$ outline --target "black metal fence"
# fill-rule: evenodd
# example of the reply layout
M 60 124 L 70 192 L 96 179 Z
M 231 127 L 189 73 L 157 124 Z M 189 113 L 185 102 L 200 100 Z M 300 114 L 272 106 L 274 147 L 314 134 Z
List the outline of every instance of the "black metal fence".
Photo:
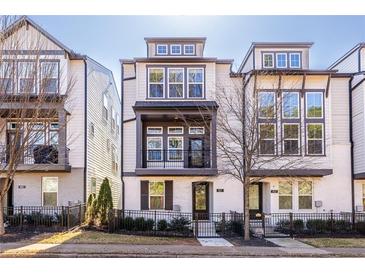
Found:
M 85 212 L 86 208 L 84 204 L 78 204 L 80 205 L 68 206 L 47 207 L 45 206 L 26 206 L 4 207 L 4 219 L 6 231 L 39 231 L 43 232 L 62 231 L 70 229 L 83 223 L 84 221 Z
M 335 236 L 358 235 L 365 235 L 365 213 L 356 213 L 342 212 L 340 213 L 281 213 L 263 214 L 261 220 L 265 238 L 266 237 L 310 236 L 312 237 Z
M 243 223 L 242 214 L 233 212 L 229 213 L 184 213 L 176 211 L 149 211 L 127 210 L 120 210 L 114 209 L 109 212 L 109 232 L 114 233 L 131 234 L 136 235 L 186 237 L 211 238 L 229 237 L 234 236 L 243 235 L 242 231 Z

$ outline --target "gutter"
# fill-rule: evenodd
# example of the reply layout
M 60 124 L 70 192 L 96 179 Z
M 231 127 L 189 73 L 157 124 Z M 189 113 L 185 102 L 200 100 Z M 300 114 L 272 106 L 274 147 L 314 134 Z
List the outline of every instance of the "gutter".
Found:
M 123 113 L 124 105 L 124 98 L 123 94 L 124 90 L 124 75 L 123 64 L 124 64 L 121 60 L 120 65 L 121 63 L 121 118 L 121 159 L 121 172 L 122 192 L 122 208 L 124 211 L 125 207 L 125 184 L 123 176 L 124 164 L 123 152 L 124 150 L 124 141 L 123 143 L 124 137 L 124 124 L 122 121 L 124 121 L 124 111 Z
M 88 77 L 87 70 L 87 59 L 84 59 L 85 68 L 84 71 L 84 85 L 85 89 L 84 94 L 85 98 L 84 99 L 84 109 L 85 107 L 84 114 L 84 185 L 83 189 L 84 193 L 83 192 L 84 203 L 86 203 L 87 199 L 86 195 L 87 193 L 87 75 Z
M 353 78 L 352 76 L 349 82 L 349 92 L 350 90 L 349 97 L 349 124 L 350 134 L 351 160 L 351 193 L 352 213 L 352 220 L 353 226 L 355 223 L 355 191 L 354 166 L 354 153 L 353 134 L 353 127 L 352 116 L 353 112 L 352 109 L 352 90 L 353 92 L 352 83 Z

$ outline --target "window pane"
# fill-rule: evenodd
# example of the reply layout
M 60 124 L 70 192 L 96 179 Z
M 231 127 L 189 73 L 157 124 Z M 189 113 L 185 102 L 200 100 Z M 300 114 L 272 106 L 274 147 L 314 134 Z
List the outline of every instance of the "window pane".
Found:
M 308 154 L 323 154 L 322 147 L 322 140 L 308 140 Z
M 322 125 L 320 124 L 308 124 L 307 128 L 308 130 L 308 139 L 322 139 Z
M 298 184 L 299 190 L 299 195 L 312 195 L 312 183 L 307 181 L 302 181 L 304 182 L 299 182 L 299 186 Z
M 190 127 L 189 130 L 189 134 L 204 134 L 204 127 Z
M 56 62 L 41 62 L 41 74 L 42 78 L 58 78 L 58 63 Z
M 181 54 L 181 45 L 171 45 L 171 54 Z
M 279 209 L 292 209 L 292 197 L 290 196 L 279 196 Z
M 43 195 L 43 206 L 57 206 L 57 192 L 44 192 Z
M 299 196 L 299 209 L 312 209 L 312 196 Z
M 163 97 L 163 84 L 150 84 L 150 90 L 149 97 Z
M 43 177 L 42 180 L 42 191 L 45 192 L 57 192 L 58 190 L 58 177 Z
M 298 140 L 284 140 L 284 153 L 286 154 L 293 155 L 299 154 L 299 147 Z
M 292 195 L 292 183 L 290 182 L 280 182 L 279 185 L 279 195 Z
M 271 54 L 265 54 L 263 55 L 264 61 L 264 67 L 273 67 L 273 55 Z
M 168 134 L 183 134 L 183 127 L 169 127 L 168 130 Z
M 149 81 L 152 83 L 163 83 L 163 69 L 161 68 L 155 68 L 153 69 L 149 69 Z
M 150 209 L 164 209 L 164 203 L 163 205 L 164 198 L 161 196 L 150 196 Z
M 162 159 L 162 151 L 160 150 L 153 150 L 149 149 L 148 152 L 147 159 L 150 161 L 161 161 Z
M 59 144 L 58 143 L 58 136 L 59 136 L 57 131 L 51 131 L 50 134 L 50 144 L 55 145 Z
M 275 139 L 275 125 L 271 124 L 261 124 L 259 128 L 260 128 L 260 139 Z
M 307 117 L 312 118 L 321 118 L 322 116 L 322 98 L 323 94 L 322 93 L 318 93 L 309 92 L 306 96 L 307 102 L 306 100 L 307 108 Z
M 157 45 L 157 53 L 160 54 L 166 55 L 167 53 L 167 45 Z
M 203 97 L 203 89 L 202 84 L 189 84 L 189 97 L 195 97 L 199 98 Z
M 283 112 L 284 118 L 299 118 L 299 94 L 296 92 L 284 92 L 283 95 Z
M 148 127 L 147 130 L 147 134 L 162 134 L 162 128 L 160 127 Z
M 192 83 L 202 83 L 203 81 L 203 69 L 199 68 L 200 69 L 191 69 L 187 70 L 189 71 L 189 82 Z
M 287 67 L 287 55 L 283 53 L 279 54 L 277 54 L 277 67 L 279 68 L 283 68 Z
M 183 84 L 169 84 L 169 97 L 172 98 L 182 98 L 183 96 Z
M 293 68 L 299 68 L 300 66 L 300 54 L 298 53 L 291 53 L 290 56 L 290 66 Z
M 275 93 L 273 92 L 260 92 L 258 96 L 259 104 L 259 117 L 266 118 L 271 118 L 275 116 Z
M 150 149 L 161 149 L 162 147 L 162 139 L 160 138 L 148 138 L 147 141 L 147 148 Z
M 271 155 L 275 154 L 275 144 L 273 140 L 260 140 L 260 154 Z
M 152 195 L 164 195 L 164 182 L 150 182 L 149 185 L 149 194 Z
M 11 93 L 13 90 L 13 82 L 11 78 L 1 78 L 0 81 L 0 93 Z
M 287 139 L 298 139 L 299 135 L 299 126 L 296 124 L 284 124 L 284 138 Z
M 187 54 L 194 54 L 194 45 L 185 45 L 184 48 L 184 53 Z

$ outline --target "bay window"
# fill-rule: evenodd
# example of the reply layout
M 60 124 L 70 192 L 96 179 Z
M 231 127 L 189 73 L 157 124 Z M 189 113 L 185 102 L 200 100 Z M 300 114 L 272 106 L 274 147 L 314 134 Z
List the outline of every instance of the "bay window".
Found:
M 187 69 L 188 73 L 188 97 L 191 98 L 203 98 L 204 96 L 203 92 L 204 92 L 203 88 L 204 78 L 204 69 L 202 68 L 189 68 Z
M 164 96 L 164 68 L 149 68 L 148 71 L 148 97 L 151 98 L 163 98 Z
M 282 110 L 283 118 L 290 119 L 296 119 L 300 118 L 299 113 L 299 93 L 297 92 L 283 92 L 282 97 Z
M 306 95 L 306 117 L 309 118 L 323 118 L 323 93 L 321 92 L 307 92 Z
M 165 208 L 164 203 L 165 205 L 165 183 L 163 182 L 158 182 L 149 182 L 149 209 L 155 209 L 153 210 L 163 209 Z
M 162 153 L 163 146 L 162 143 L 162 137 L 147 137 L 147 160 L 150 161 L 162 161 L 163 158 Z
M 312 209 L 312 182 L 308 181 L 300 181 L 302 182 L 298 182 L 298 203 L 299 201 L 298 208 L 301 209 Z
M 41 73 L 40 78 L 41 76 L 41 86 L 40 90 L 41 92 L 50 93 L 57 93 L 58 91 L 59 79 L 59 63 L 57 62 L 41 61 L 40 64 L 41 69 Z
M 58 202 L 58 177 L 42 177 L 42 205 L 45 206 L 57 206 Z
M 275 106 L 275 92 L 259 92 L 258 94 L 259 114 L 259 118 L 275 118 L 276 109 Z
M 285 210 L 292 209 L 292 193 L 293 195 L 292 188 L 292 183 L 287 181 L 282 181 L 284 182 L 279 182 L 279 209 L 283 209 Z
M 324 149 L 324 135 L 323 124 L 319 123 L 320 124 L 314 123 L 308 123 L 307 126 L 307 154 L 310 155 L 323 155 Z
M 276 151 L 275 144 L 276 129 L 275 124 L 269 123 L 271 124 L 259 124 L 259 154 L 262 155 L 274 155 Z
M 184 69 L 182 68 L 168 68 L 168 76 L 169 74 L 168 81 L 168 97 L 171 98 L 183 98 L 184 96 Z
M 300 154 L 299 146 L 300 132 L 299 128 L 299 124 L 283 124 L 283 144 L 284 142 L 283 150 L 283 154 L 288 155 L 296 155 Z

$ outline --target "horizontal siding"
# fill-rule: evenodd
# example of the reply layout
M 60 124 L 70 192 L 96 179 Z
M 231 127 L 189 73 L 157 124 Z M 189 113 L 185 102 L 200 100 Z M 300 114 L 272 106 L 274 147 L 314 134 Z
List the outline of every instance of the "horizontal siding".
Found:
M 358 51 L 356 50 L 341 62 L 332 69 L 334 69 L 338 70 L 338 72 L 342 73 L 346 73 L 357 72 L 358 70 Z
M 135 171 L 136 163 L 136 123 L 135 121 L 131 121 L 129 122 L 124 124 L 123 153 L 123 157 L 124 161 L 123 162 L 124 166 L 123 171 L 126 172 L 133 172 Z
M 354 169 L 355 173 L 365 172 L 365 129 L 364 124 L 365 126 L 364 111 L 364 84 L 362 84 L 352 92 L 352 102 L 353 112 L 352 116 L 353 126 L 354 163 Z

